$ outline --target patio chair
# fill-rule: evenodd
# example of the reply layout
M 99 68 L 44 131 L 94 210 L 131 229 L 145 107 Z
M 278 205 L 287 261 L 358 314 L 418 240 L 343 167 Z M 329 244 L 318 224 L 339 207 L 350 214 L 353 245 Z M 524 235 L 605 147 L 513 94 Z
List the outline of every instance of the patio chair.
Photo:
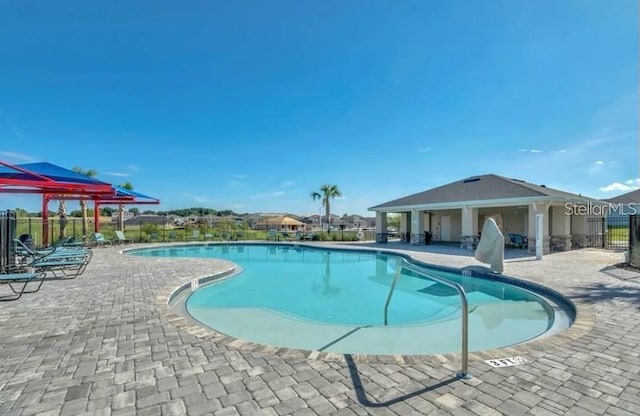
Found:
M 150 235 L 150 242 L 158 241 L 160 240 L 159 233 L 157 232 L 151 232 Z
M 116 242 L 119 244 L 123 243 L 125 244 L 131 242 L 131 240 L 126 238 L 126 237 L 123 231 L 117 230 L 115 232 L 116 238 Z
M 168 238 L 167 236 L 168 241 L 177 241 L 178 239 L 177 233 L 174 231 L 170 231 L 168 234 Z
M 205 233 L 204 235 L 204 239 L 205 241 L 209 240 L 213 240 L 215 238 L 215 234 L 211 233 Z
M 282 238 L 287 240 L 290 241 L 292 240 L 292 236 L 287 232 L 283 231 L 284 232 L 280 232 Z
M 10 288 L 14 295 L 12 296 L 0 296 L 0 301 L 10 301 L 19 299 L 23 293 L 30 293 L 37 292 L 43 284 L 45 274 L 41 272 L 29 272 L 17 270 L 11 273 L 4 273 L 0 274 L 0 283 L 4 283 Z M 36 287 L 26 291 L 27 285 L 31 282 L 39 282 L 39 283 Z M 20 289 L 13 286 L 17 284 L 23 284 Z
M 103 235 L 102 233 L 94 233 L 93 236 L 92 240 L 92 244 L 95 246 L 103 246 L 101 247 L 107 246 L 111 246 L 111 240 L 106 239 Z
M 303 238 L 303 232 L 301 230 L 297 230 L 295 234 L 295 239 L 298 240 L 302 240 Z
M 200 238 L 200 230 L 193 230 L 192 233 L 191 240 L 196 240 L 197 242 Z
M 267 238 L 266 236 L 267 241 L 272 240 L 277 241 L 276 229 L 270 229 L 267 234 Z
M 528 246 L 528 239 L 522 235 L 520 234 L 510 233 L 508 234 L 509 238 L 509 243 L 512 247 L 525 248 Z

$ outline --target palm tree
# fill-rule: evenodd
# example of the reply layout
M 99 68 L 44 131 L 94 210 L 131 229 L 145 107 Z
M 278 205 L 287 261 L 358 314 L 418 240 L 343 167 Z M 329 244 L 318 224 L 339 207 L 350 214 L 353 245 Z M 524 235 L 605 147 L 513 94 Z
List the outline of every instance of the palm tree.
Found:
M 58 212 L 59 220 L 59 240 L 65 239 L 66 237 L 67 216 L 66 209 L 66 202 L 64 199 L 60 199 L 59 202 Z
M 343 196 L 337 185 L 330 185 L 326 184 L 321 186 L 320 193 L 315 191 L 311 193 L 312 200 L 320 199 L 322 204 L 325 208 L 327 220 L 327 225 L 329 230 L 331 220 L 330 213 L 330 200 L 336 197 Z
M 120 203 L 118 208 L 119 216 L 118 227 L 120 231 L 124 231 L 124 204 Z M 120 187 L 125 189 L 128 190 L 133 190 L 133 185 L 128 181 L 124 183 L 119 185 Z
M 82 231 L 83 239 L 87 234 L 87 221 L 88 223 L 87 207 L 88 205 L 86 200 L 81 199 L 80 202 L 79 201 L 82 214 Z M 85 170 L 77 166 L 72 168 L 74 172 L 93 178 L 97 176 L 97 171 L 92 169 Z

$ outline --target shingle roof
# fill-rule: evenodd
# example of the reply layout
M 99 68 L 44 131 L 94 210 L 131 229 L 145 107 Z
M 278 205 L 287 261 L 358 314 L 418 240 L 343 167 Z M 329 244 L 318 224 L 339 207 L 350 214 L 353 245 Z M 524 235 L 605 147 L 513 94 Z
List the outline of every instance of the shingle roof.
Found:
M 639 189 L 608 199 L 604 200 L 613 203 L 640 203 L 640 189 Z
M 507 199 L 512 199 L 533 197 L 584 198 L 579 195 L 550 188 L 543 185 L 535 185 L 521 180 L 508 178 L 493 174 L 487 174 L 467 178 L 418 193 L 394 200 L 372 207 L 371 209 L 400 206 L 406 206 L 473 201 Z

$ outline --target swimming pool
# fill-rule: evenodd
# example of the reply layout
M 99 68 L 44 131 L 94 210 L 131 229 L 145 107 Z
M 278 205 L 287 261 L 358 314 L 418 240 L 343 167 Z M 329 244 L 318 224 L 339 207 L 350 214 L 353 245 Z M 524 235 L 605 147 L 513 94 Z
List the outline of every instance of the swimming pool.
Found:
M 506 282 L 465 275 L 442 268 L 408 266 L 400 256 L 371 251 L 326 249 L 300 245 L 252 244 L 209 244 L 203 245 L 171 246 L 133 250 L 128 253 L 141 256 L 216 258 L 230 260 L 243 268 L 237 275 L 215 281 L 194 291 L 185 300 L 184 309 L 196 321 L 226 335 L 262 344 L 299 349 L 344 353 L 377 354 L 425 354 L 459 352 L 461 340 L 461 300 L 455 290 L 427 277 L 434 275 L 460 284 L 465 290 L 469 304 L 469 350 L 474 351 L 510 346 L 538 337 L 551 330 L 570 326 L 570 319 L 561 308 L 537 294 Z M 389 323 L 385 326 L 385 305 L 394 276 L 400 267 L 401 271 L 386 314 Z

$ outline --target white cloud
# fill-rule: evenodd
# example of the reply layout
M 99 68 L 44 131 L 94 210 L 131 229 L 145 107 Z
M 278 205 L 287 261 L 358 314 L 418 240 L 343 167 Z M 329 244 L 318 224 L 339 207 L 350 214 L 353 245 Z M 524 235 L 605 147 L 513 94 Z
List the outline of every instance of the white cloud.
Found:
M 596 174 L 602 172 L 604 168 L 605 162 L 600 160 L 591 163 L 587 169 L 587 173 L 592 174 Z
M 280 185 L 280 186 L 284 188 L 285 187 L 290 187 L 294 185 L 296 183 L 292 181 L 286 181 L 284 182 Z
M 418 152 L 428 152 L 432 150 L 432 146 L 428 146 L 428 147 L 418 149 Z
M 565 149 L 561 149 L 559 150 L 554 150 L 553 153 L 558 153 L 556 154 L 565 153 L 568 151 Z
M 250 196 L 250 198 L 255 199 L 260 199 L 264 198 L 277 197 L 281 196 L 285 194 L 285 192 L 281 191 L 277 191 L 273 192 L 260 194 L 255 194 Z
M 541 153 L 544 151 L 537 149 L 523 149 L 525 148 L 519 150 L 522 152 L 535 153 Z
M 126 167 L 127 170 L 133 173 L 140 171 L 140 167 L 138 165 L 132 164 L 128 164 Z
M 127 173 L 117 172 L 105 172 L 105 175 L 113 176 L 118 177 L 127 177 L 131 176 Z
M 33 162 L 37 159 L 33 157 L 32 156 L 20 153 L 9 151 L 0 151 L 0 156 L 9 159 L 10 162 Z
M 640 188 L 640 177 L 635 179 L 630 179 L 622 183 L 618 182 L 614 182 L 604 187 L 599 187 L 600 191 L 606 192 L 621 191 L 631 191 Z

